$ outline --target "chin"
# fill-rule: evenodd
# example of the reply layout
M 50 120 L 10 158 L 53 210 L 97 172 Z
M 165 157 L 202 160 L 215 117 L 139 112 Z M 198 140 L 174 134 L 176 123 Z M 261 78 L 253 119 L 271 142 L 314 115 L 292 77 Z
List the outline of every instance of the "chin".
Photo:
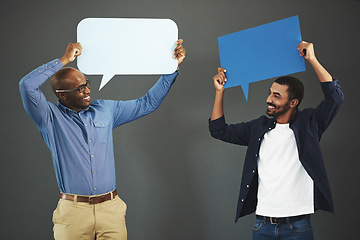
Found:
M 273 116 L 275 114 L 267 110 L 266 113 L 268 116 Z
M 91 104 L 92 103 L 87 103 L 89 104 L 84 104 L 82 108 L 84 109 L 89 107 Z

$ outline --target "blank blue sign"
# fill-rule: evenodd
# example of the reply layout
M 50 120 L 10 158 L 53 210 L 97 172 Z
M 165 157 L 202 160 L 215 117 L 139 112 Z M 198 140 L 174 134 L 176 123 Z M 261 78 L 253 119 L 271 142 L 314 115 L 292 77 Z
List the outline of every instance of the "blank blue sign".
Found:
M 224 88 L 228 88 L 241 85 L 246 99 L 248 99 L 248 92 L 250 83 L 281 76 L 303 71 L 305 71 L 305 65 L 304 58 L 299 55 L 297 47 L 302 40 L 301 35 L 299 20 L 298 16 L 292 17 L 248 29 L 219 37 L 218 39 L 221 67 L 226 69 L 227 82 L 225 83 Z

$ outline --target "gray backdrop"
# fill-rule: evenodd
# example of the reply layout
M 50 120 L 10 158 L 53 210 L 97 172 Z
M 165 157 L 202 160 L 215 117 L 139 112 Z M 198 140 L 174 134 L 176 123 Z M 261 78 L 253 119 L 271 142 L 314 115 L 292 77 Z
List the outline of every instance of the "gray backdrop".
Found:
M 52 212 L 56 206 L 59 194 L 50 154 L 36 127 L 23 109 L 18 89 L 18 81 L 34 68 L 55 58 L 62 56 L 68 43 L 76 41 L 76 27 L 79 21 L 87 17 L 116 17 L 171 18 L 178 24 L 180 37 L 184 39 L 187 56 L 181 68 L 179 77 L 160 108 L 150 115 L 120 127 L 114 131 L 114 139 L 118 192 L 128 205 L 127 222 L 129 239 L 137 240 L 190 239 L 250 239 L 254 215 L 241 218 L 238 224 L 234 223 L 235 213 L 243 162 L 246 148 L 221 142 L 211 138 L 208 132 L 208 119 L 210 115 L 214 96 L 212 78 L 216 73 L 219 62 L 217 37 L 299 14 L 303 40 L 314 42 L 318 59 L 335 76 L 340 79 L 346 100 L 339 113 L 323 137 L 321 144 L 335 203 L 335 215 L 318 211 L 312 219 L 316 239 L 356 239 L 357 218 L 360 212 L 358 186 L 359 159 L 357 146 L 359 133 L 356 120 L 359 116 L 356 98 L 359 94 L 359 45 L 360 1 L 352 0 L 314 1 L 206 0 L 111 0 L 105 1 L 81 0 L 75 1 L 0 1 L 1 49 L 1 130 L 0 173 L 1 182 L 0 211 L 0 239 L 52 239 Z M 244 97 L 241 87 L 226 89 L 225 110 L 227 122 L 247 121 L 265 113 L 265 99 L 273 79 L 250 84 L 248 102 Z M 99 92 L 101 75 L 88 77 L 93 83 L 92 97 L 107 99 L 129 99 L 141 97 L 157 80 L 159 76 L 117 76 Z M 302 108 L 316 106 L 322 99 L 321 89 L 311 66 L 307 63 L 307 71 L 293 75 L 303 80 L 306 90 Z M 42 88 L 49 101 L 55 101 L 48 81 Z M 149 45 L 149 60 L 153 54 Z

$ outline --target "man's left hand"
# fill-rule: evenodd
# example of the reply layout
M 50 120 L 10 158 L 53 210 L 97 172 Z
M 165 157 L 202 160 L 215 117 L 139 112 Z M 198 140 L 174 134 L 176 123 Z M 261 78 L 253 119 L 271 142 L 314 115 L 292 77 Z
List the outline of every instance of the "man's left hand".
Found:
M 183 61 L 185 57 L 186 53 L 186 52 L 183 46 L 182 47 L 183 40 L 181 39 L 179 39 L 176 43 L 177 46 L 174 51 L 174 58 L 178 60 L 178 66 L 180 66 L 180 65 Z
M 313 44 L 314 43 L 310 43 L 303 41 L 298 45 L 298 49 L 300 56 L 302 56 L 311 63 L 312 61 L 316 60 Z

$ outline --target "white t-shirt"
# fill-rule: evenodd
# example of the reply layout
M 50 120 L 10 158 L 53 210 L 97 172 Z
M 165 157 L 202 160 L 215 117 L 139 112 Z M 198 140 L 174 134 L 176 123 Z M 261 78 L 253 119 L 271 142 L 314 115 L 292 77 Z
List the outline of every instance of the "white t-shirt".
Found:
M 290 129 L 289 124 L 276 124 L 275 128 L 265 134 L 260 147 L 258 162 L 259 183 L 258 194 L 258 202 L 256 212 L 259 215 L 273 217 L 287 217 L 313 213 L 314 211 L 313 181 L 308 174 L 300 162 L 294 132 Z

